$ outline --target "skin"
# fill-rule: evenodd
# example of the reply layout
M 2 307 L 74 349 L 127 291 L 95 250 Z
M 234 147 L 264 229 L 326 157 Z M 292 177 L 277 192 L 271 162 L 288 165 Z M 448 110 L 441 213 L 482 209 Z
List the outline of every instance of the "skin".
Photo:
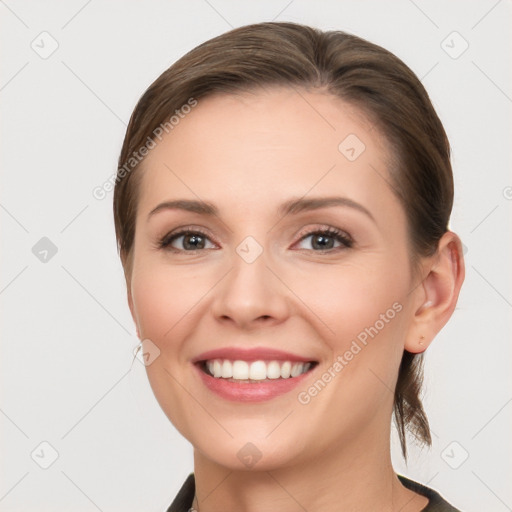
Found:
M 234 95 L 215 95 L 202 100 L 144 160 L 131 265 L 127 278 L 129 306 L 141 340 L 149 339 L 161 352 L 146 369 L 154 394 L 169 419 L 193 445 L 196 492 L 195 508 L 204 511 L 241 510 L 245 511 L 296 510 L 421 511 L 429 500 L 403 487 L 392 468 L 389 437 L 394 390 L 402 351 L 423 352 L 452 314 L 464 276 L 461 242 L 452 231 L 442 236 L 437 254 L 421 260 L 419 272 L 412 271 L 405 212 L 389 185 L 387 141 L 359 110 L 321 91 L 298 91 L 276 88 Z M 320 362 L 297 390 L 263 402 L 230 402 L 212 393 L 202 383 L 190 360 L 205 351 L 226 346 L 279 348 Z M 371 326 L 396 302 L 403 308 L 308 404 L 300 404 L 296 394 L 311 387 L 367 326 Z M 344 196 L 365 207 L 373 218 L 351 206 L 334 206 L 282 216 L 277 209 L 284 201 L 306 197 Z M 158 204 L 175 199 L 203 200 L 216 205 L 220 212 L 212 217 L 173 208 L 149 215 Z M 158 247 L 159 240 L 181 227 L 205 231 L 204 249 L 186 249 L 184 237 L 173 240 L 173 250 Z M 331 226 L 351 235 L 354 243 L 350 248 L 335 240 L 323 253 L 315 244 L 315 233 Z M 350 134 L 355 134 L 367 147 L 355 161 L 349 161 L 337 147 Z M 235 250 L 248 235 L 254 238 L 264 251 L 253 263 L 246 263 Z M 236 454 L 250 441 L 262 457 L 249 469 Z

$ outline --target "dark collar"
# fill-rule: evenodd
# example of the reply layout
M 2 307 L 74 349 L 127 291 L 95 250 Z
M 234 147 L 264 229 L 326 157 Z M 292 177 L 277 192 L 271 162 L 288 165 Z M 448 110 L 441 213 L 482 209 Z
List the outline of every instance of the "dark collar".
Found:
M 417 482 L 410 480 L 398 474 L 398 477 L 405 487 L 419 494 L 425 496 L 429 501 L 428 505 L 420 512 L 461 512 L 452 506 L 441 497 L 441 495 L 434 490 Z M 171 505 L 166 512 L 188 512 L 192 505 L 195 492 L 195 480 L 194 475 L 192 472 L 187 478 Z

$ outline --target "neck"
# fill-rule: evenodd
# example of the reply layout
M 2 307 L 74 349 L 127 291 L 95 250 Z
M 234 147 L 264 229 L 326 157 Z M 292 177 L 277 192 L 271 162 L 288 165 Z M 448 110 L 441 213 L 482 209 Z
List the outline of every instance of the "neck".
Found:
M 195 450 L 194 457 L 196 492 L 194 507 L 199 512 L 239 511 L 244 512 L 269 512 L 278 509 L 282 512 L 295 512 L 299 510 L 321 510 L 325 512 L 346 510 L 394 512 L 399 510 L 403 512 L 421 511 L 427 504 L 429 500 L 403 487 L 392 468 L 388 436 L 374 437 L 371 443 L 367 438 L 338 447 L 333 447 L 311 460 L 266 471 L 240 471 L 221 466 Z

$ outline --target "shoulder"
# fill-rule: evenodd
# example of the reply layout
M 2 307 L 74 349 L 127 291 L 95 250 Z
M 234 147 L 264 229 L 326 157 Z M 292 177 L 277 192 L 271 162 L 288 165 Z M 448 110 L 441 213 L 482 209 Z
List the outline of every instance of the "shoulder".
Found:
M 425 496 L 429 501 L 428 505 L 420 512 L 461 512 L 460 510 L 455 508 L 449 503 L 436 491 L 424 485 L 409 479 L 398 474 L 398 477 L 403 485 L 407 488 L 419 494 Z

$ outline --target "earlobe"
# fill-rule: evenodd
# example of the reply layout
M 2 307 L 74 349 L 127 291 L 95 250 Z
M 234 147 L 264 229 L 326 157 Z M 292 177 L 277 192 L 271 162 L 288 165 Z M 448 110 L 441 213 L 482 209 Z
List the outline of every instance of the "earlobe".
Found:
M 433 338 L 425 339 L 427 338 L 423 335 L 416 338 L 409 338 L 406 343 L 404 348 L 409 352 L 415 354 L 424 352 L 432 342 Z
M 438 250 L 432 261 L 431 266 L 427 270 L 427 274 L 418 290 L 420 297 L 421 303 L 415 312 L 412 326 L 404 348 L 411 353 L 420 353 L 426 350 L 435 337 L 449 319 L 454 311 L 462 284 L 464 280 L 465 272 L 461 241 L 455 233 L 448 231 L 441 238 L 438 245 Z

